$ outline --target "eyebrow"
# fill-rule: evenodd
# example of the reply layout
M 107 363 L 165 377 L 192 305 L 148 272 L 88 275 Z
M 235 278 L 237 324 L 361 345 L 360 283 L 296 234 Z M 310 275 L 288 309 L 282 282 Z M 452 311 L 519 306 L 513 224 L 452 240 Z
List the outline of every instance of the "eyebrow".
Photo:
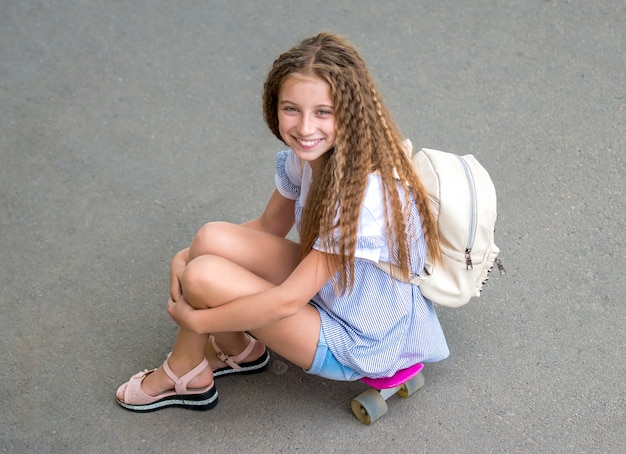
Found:
M 289 100 L 281 100 L 283 101 L 279 101 L 279 105 L 292 104 L 290 105 L 298 106 L 298 104 Z M 314 106 L 314 108 L 321 108 L 334 109 L 334 106 L 332 105 L 321 104 L 319 105 Z

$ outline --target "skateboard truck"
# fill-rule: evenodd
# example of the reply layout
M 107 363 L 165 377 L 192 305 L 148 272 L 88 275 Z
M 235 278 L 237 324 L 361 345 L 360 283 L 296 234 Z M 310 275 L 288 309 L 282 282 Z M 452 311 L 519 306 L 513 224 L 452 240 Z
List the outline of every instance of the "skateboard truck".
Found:
M 423 368 L 423 364 L 419 363 L 401 370 L 389 377 L 375 379 L 364 377 L 359 380 L 371 387 L 352 400 L 351 406 L 354 415 L 363 424 L 369 425 L 387 413 L 388 407 L 386 401 L 396 393 L 401 397 L 407 398 L 424 385 L 424 378 L 421 372 Z

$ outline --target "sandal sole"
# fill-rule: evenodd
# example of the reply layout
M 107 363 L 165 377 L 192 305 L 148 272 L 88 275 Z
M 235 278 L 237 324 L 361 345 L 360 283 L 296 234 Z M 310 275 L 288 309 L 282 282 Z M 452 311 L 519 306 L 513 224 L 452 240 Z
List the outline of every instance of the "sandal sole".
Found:
M 169 407 L 179 407 L 192 410 L 203 411 L 214 408 L 218 402 L 218 392 L 214 386 L 203 394 L 179 395 L 172 395 L 148 404 L 135 405 L 126 403 L 116 399 L 119 405 L 128 410 L 138 412 L 150 412 Z
M 253 361 L 246 363 L 240 363 L 241 369 L 236 369 L 229 367 L 213 370 L 214 378 L 216 378 L 236 374 L 240 374 L 244 375 L 257 373 L 261 372 L 265 370 L 269 367 L 270 360 L 270 356 L 267 350 L 259 358 Z

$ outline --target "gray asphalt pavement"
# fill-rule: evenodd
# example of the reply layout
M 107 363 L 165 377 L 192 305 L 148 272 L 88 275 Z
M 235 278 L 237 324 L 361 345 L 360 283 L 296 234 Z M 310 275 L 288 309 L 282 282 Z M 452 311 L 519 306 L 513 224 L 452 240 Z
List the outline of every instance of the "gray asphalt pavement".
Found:
M 622 0 L 314 1 L 19 1 L 0 0 L 0 404 L 0 453 L 226 452 L 555 453 L 621 453 L 626 445 L 625 327 L 626 113 L 626 8 Z M 258 215 L 273 188 L 274 154 L 281 146 L 263 125 L 260 102 L 263 79 L 274 58 L 303 37 L 330 29 L 352 40 L 366 60 L 397 123 L 415 145 L 476 155 L 493 176 L 499 199 L 498 243 L 508 274 L 492 278 L 482 297 L 459 309 L 439 308 L 451 351 L 450 359 L 425 367 L 426 386 L 409 399 L 392 398 L 388 414 L 368 428 L 351 416 L 350 400 L 366 388 L 360 383 L 337 383 L 309 376 L 279 357 L 267 373 L 218 381 L 220 405 L 204 413 L 175 409 L 140 415 L 123 410 L 114 402 L 114 389 L 136 371 L 161 364 L 177 332 L 166 312 L 169 261 L 175 252 L 188 245 L 196 229 L 209 220 L 243 221 Z

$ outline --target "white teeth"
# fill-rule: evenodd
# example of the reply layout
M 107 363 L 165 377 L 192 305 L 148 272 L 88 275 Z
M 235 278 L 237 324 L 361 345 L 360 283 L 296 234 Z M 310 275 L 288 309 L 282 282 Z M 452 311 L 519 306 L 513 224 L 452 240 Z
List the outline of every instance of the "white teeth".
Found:
M 319 140 L 307 141 L 299 140 L 299 141 L 303 146 L 308 147 L 312 146 L 319 142 Z

